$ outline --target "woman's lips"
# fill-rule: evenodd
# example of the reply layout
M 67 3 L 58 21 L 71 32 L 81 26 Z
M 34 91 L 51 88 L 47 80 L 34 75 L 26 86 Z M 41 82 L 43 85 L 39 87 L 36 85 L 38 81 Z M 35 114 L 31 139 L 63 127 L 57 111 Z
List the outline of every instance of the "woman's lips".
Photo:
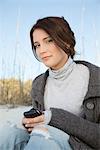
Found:
M 41 58 L 43 59 L 41 60 L 47 60 L 52 56 L 45 56 Z

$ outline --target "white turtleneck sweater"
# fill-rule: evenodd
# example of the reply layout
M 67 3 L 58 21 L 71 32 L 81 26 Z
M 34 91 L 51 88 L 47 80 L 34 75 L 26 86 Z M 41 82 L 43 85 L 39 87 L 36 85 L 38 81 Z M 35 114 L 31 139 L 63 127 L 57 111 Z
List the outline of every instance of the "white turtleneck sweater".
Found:
M 45 106 L 46 110 L 49 110 L 50 108 L 51 107 L 63 109 L 73 113 L 74 114 L 79 115 L 79 114 L 81 111 L 81 106 L 85 96 L 88 89 L 89 77 L 89 71 L 87 67 L 81 64 L 77 64 L 69 57 L 68 61 L 67 62 L 63 67 L 58 70 L 53 70 L 49 69 L 49 76 L 48 76 L 45 88 L 44 99 Z

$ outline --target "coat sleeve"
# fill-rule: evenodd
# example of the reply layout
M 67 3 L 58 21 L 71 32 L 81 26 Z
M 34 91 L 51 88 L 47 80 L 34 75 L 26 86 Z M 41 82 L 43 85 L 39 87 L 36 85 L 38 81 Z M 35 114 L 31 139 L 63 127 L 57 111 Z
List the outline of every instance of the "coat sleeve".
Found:
M 73 136 L 79 139 L 80 140 L 81 140 L 88 145 L 89 145 L 94 148 L 96 149 L 100 149 L 100 124 L 98 123 L 94 123 L 87 120 L 83 118 L 77 116 L 67 111 L 60 109 L 55 108 L 51 108 L 52 113 L 52 117 L 50 122 L 49 124 L 62 130 L 68 134 Z

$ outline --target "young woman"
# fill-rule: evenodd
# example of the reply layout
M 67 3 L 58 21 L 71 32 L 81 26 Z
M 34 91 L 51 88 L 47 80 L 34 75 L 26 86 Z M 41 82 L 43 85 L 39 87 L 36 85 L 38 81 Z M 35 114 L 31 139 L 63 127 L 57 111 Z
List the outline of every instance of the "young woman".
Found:
M 3 150 L 23 150 L 21 149 L 30 150 L 85 150 L 100 149 L 100 68 L 88 62 L 82 61 L 76 61 L 73 59 L 75 54 L 75 45 L 76 43 L 73 31 L 71 29 L 67 21 L 62 17 L 46 17 L 38 20 L 32 28 L 30 32 L 31 43 L 33 52 L 36 58 L 47 66 L 48 70 L 44 73 L 40 75 L 33 81 L 31 94 L 33 102 L 33 107 L 43 112 L 40 116 L 33 118 L 23 118 L 22 122 L 27 130 L 18 129 L 18 128 L 10 130 L 7 133 L 8 127 L 3 132 L 7 135 L 3 137 L 0 143 L 0 148 Z M 11 138 L 8 140 L 9 136 Z

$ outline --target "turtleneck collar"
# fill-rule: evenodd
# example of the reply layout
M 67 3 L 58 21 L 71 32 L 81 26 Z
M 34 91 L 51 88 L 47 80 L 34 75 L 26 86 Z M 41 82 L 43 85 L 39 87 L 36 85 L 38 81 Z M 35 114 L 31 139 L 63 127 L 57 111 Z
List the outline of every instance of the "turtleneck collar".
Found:
M 49 77 L 56 79 L 61 79 L 62 80 L 69 76 L 69 75 L 72 71 L 75 64 L 75 63 L 71 57 L 69 57 L 69 58 L 63 67 L 57 70 L 51 70 L 53 69 L 49 68 Z

